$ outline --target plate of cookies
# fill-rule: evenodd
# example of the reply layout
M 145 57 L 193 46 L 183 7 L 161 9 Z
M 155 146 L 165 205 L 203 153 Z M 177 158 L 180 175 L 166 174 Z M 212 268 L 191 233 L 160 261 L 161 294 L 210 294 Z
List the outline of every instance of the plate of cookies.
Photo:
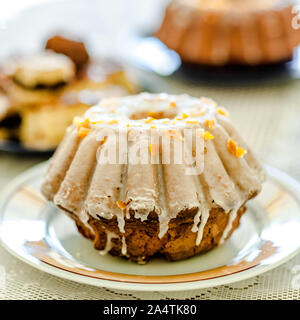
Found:
M 0 150 L 21 153 L 52 153 L 61 140 L 67 127 L 71 124 L 74 117 L 82 115 L 90 106 L 95 104 L 104 97 L 127 95 L 138 91 L 138 87 L 130 78 L 121 65 L 114 61 L 104 58 L 91 58 L 84 43 L 75 37 L 55 35 L 47 40 L 43 48 L 39 52 L 15 56 L 1 65 L 0 72 Z

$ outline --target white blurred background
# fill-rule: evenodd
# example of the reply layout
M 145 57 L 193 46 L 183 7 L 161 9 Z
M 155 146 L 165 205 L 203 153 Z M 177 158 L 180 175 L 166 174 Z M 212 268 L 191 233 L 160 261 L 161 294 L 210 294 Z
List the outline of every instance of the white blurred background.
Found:
M 123 40 L 130 34 L 136 32 L 148 32 L 154 29 L 162 17 L 162 7 L 165 7 L 167 0 L 64 0 L 0 0 L 0 58 L 6 57 L 13 52 L 30 52 L 33 50 L 38 50 L 42 45 L 46 38 L 56 32 L 67 31 L 82 37 L 87 43 L 90 50 L 106 54 L 114 53 L 116 44 Z

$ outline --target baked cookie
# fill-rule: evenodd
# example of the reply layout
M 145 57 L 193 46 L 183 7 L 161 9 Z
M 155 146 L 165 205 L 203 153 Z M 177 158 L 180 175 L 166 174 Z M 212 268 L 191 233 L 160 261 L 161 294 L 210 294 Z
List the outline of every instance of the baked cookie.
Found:
M 26 88 L 31 88 L 33 89 L 39 87 L 55 87 L 61 84 L 69 83 L 71 81 L 75 78 L 75 66 L 71 59 L 64 55 L 51 52 L 52 51 L 46 51 L 38 54 L 25 57 L 15 62 L 15 69 L 13 73 L 13 79 L 22 86 Z
M 69 57 L 75 64 L 77 68 L 78 69 L 79 69 L 83 66 L 88 63 L 89 59 L 89 56 L 85 46 L 83 42 L 72 39 L 67 38 L 60 35 L 56 35 L 47 40 L 47 42 L 45 48 L 51 50 L 52 50 L 57 53 L 61 53 Z

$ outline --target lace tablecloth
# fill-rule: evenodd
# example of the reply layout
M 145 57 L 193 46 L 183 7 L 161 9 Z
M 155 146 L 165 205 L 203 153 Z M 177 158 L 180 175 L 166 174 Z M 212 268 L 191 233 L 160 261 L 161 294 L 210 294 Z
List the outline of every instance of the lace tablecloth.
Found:
M 249 143 L 257 151 L 264 162 L 274 166 L 288 173 L 300 181 L 300 80 L 294 82 L 246 87 L 218 87 L 187 85 L 169 82 L 163 85 L 160 90 L 167 90 L 177 93 L 187 92 L 197 96 L 210 96 L 228 108 L 235 122 Z M 300 255 L 283 265 L 269 272 L 242 282 L 201 290 L 167 293 L 148 292 L 124 292 L 84 285 L 58 278 L 36 270 L 13 257 L 0 246 L 0 299 L 140 299 L 168 299 L 172 298 L 189 299 L 300 299 Z M 0 153 L 0 187 L 5 189 L 5 184 L 19 173 L 44 159 L 16 156 Z

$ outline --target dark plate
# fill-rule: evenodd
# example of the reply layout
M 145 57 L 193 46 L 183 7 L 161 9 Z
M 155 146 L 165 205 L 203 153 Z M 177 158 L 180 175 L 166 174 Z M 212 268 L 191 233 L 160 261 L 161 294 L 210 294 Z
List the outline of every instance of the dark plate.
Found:
M 291 61 L 259 66 L 240 66 L 236 65 L 217 67 L 210 67 L 193 64 L 182 63 L 179 55 L 174 51 L 167 48 L 160 40 L 155 37 L 140 37 L 136 36 L 131 38 L 123 48 L 125 59 L 129 64 L 144 71 L 151 72 L 163 77 L 170 77 L 179 80 L 210 84 L 230 85 L 253 84 L 265 82 L 270 82 L 287 81 L 296 79 L 300 79 L 300 48 L 296 49 L 293 59 Z
M 0 151 L 8 152 L 22 155 L 35 156 L 47 156 L 47 157 L 53 154 L 54 150 L 38 150 L 25 148 L 20 142 L 16 141 L 12 141 L 6 140 L 8 141 L 0 141 Z

